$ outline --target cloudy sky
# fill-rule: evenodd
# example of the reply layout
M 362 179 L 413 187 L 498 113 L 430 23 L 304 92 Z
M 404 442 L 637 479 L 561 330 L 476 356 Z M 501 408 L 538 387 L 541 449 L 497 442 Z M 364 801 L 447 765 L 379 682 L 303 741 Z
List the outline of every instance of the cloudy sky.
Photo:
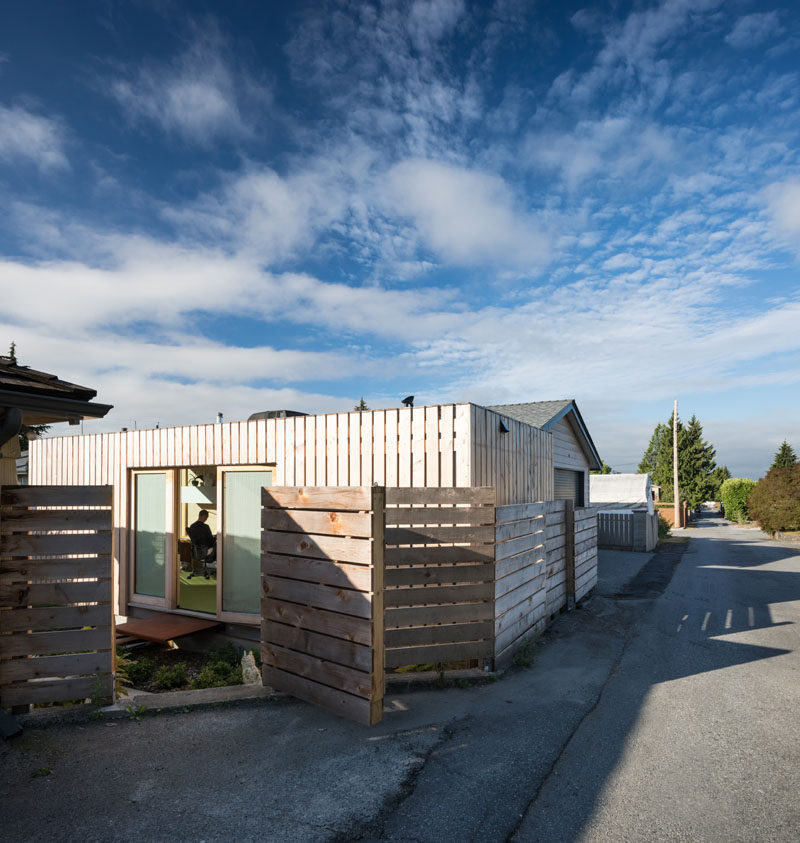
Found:
M 411 392 L 419 404 L 466 400 L 502 403 L 575 397 L 605 462 L 619 470 L 634 471 L 656 422 L 667 419 L 676 396 L 684 418 L 694 413 L 734 475 L 759 477 L 784 437 L 800 449 L 800 10 L 796 3 L 701 0 L 598 4 L 447 0 L 267 4 L 153 1 L 73 3 L 11 0 L 0 11 L 0 349 L 15 340 L 21 362 L 94 387 L 114 411 L 86 431 L 213 421 L 218 410 L 231 420 L 274 407 L 323 412 L 352 408 L 362 394 L 372 408 L 389 407 Z

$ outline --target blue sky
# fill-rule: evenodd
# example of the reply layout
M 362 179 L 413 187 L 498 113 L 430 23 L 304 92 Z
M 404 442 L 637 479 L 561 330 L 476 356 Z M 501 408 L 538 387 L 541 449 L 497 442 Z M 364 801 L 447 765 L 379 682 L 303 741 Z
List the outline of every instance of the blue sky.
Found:
M 0 345 L 16 341 L 21 362 L 95 387 L 115 411 L 88 430 L 212 421 L 219 410 L 232 420 L 269 407 L 324 412 L 351 408 L 362 394 L 372 408 L 395 406 L 411 392 L 419 404 L 469 400 L 484 404 L 575 397 L 603 458 L 616 469 L 634 471 L 656 422 L 666 419 L 677 396 L 682 416 L 698 415 L 719 456 L 735 475 L 759 477 L 784 437 L 800 452 L 800 8 L 795 4 L 692 2 L 577 4 L 446 0 L 374 3 L 43 2 L 5 2 L 0 21 Z

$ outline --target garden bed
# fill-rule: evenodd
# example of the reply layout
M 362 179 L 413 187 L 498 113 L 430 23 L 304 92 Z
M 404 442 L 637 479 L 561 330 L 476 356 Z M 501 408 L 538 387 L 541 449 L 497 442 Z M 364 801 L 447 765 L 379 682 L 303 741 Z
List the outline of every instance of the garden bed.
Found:
M 169 648 L 153 644 L 134 649 L 118 648 L 118 673 L 123 672 L 129 681 L 125 686 L 135 690 L 157 693 L 172 691 L 239 685 L 243 683 L 241 659 L 244 652 L 230 644 L 208 652 L 199 652 Z

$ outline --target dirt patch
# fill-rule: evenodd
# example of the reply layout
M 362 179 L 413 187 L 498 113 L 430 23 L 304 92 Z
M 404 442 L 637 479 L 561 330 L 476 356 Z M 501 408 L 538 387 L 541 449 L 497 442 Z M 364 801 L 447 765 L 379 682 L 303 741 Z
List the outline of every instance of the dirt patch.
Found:
M 154 693 L 241 684 L 242 680 L 240 661 L 243 653 L 230 645 L 207 653 L 170 648 L 154 644 L 125 651 L 126 663 L 121 666 L 131 683 L 126 686 L 134 689 Z

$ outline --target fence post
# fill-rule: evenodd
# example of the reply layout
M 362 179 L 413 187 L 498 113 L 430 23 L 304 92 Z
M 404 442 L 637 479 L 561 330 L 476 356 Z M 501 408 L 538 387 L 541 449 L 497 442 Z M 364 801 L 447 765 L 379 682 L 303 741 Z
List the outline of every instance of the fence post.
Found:
M 383 716 L 383 704 L 385 689 L 385 637 L 384 633 L 385 621 L 384 598 L 385 544 L 385 512 L 386 490 L 381 486 L 373 486 L 371 499 L 372 515 L 372 669 L 372 689 L 370 705 L 370 726 L 380 722 Z
M 567 610 L 571 611 L 575 605 L 576 586 L 575 581 L 575 532 L 574 501 L 568 498 L 565 502 L 564 518 L 565 522 L 565 586 Z

